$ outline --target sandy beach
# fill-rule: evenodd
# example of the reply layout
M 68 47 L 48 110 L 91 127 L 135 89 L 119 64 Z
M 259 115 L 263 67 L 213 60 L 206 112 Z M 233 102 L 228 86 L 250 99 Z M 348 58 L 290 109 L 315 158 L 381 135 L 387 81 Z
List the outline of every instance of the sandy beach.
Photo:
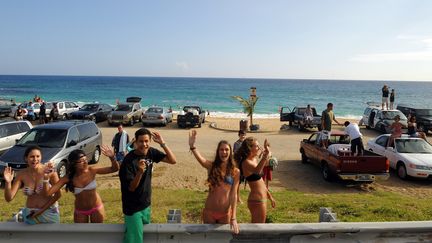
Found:
M 302 139 L 309 137 L 313 130 L 300 132 L 295 128 L 280 130 L 281 126 L 287 123 L 281 122 L 277 119 L 254 119 L 254 123 L 260 125 L 261 129 L 259 133 L 248 133 L 248 136 L 254 136 L 262 143 L 266 137 L 270 142 L 273 155 L 279 159 L 279 166 L 275 172 L 273 180 L 270 184 L 271 190 L 279 190 L 284 188 L 305 193 L 366 193 L 371 190 L 386 191 L 414 195 L 421 198 L 432 196 L 431 181 L 411 180 L 406 181 L 400 180 L 392 170 L 390 180 L 376 182 L 365 187 L 352 186 L 338 182 L 328 183 L 323 180 L 319 168 L 309 164 L 302 164 L 300 161 L 299 144 Z M 189 151 L 188 142 L 188 134 L 191 129 L 178 129 L 175 121 L 166 127 L 149 127 L 150 130 L 160 131 L 166 143 L 173 151 L 177 158 L 177 165 L 157 164 L 155 168 L 153 182 L 154 187 L 174 189 L 181 189 L 206 190 L 206 171 L 198 163 Z M 208 117 L 205 124 L 200 128 L 196 128 L 198 135 L 196 146 L 204 156 L 210 160 L 214 158 L 217 143 L 223 139 L 227 140 L 233 143 L 237 140 L 237 134 L 240 119 Z M 119 181 L 117 175 L 107 175 L 98 177 L 98 183 L 101 188 L 119 188 Z M 106 122 L 98 123 L 103 135 L 103 144 L 111 144 L 111 140 L 117 131 L 117 127 L 109 127 Z M 364 143 L 380 134 L 376 131 L 366 129 L 362 126 L 361 131 L 364 136 Z M 137 129 L 141 128 L 143 124 L 136 124 L 132 127 L 124 127 L 131 137 Z M 97 166 L 109 165 L 109 161 L 106 157 L 102 157 Z M 334 130 L 343 130 L 342 126 L 334 125 Z M 342 118 L 337 118 L 340 123 L 346 120 Z M 160 146 L 153 143 L 156 148 Z

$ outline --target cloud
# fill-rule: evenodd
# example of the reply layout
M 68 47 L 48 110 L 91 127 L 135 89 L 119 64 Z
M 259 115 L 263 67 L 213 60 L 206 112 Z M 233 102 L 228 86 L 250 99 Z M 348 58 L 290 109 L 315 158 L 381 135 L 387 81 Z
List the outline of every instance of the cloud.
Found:
M 400 40 L 408 40 L 417 44 L 423 46 L 423 50 L 418 51 L 404 52 L 398 52 L 378 53 L 360 54 L 350 59 L 350 61 L 359 62 L 376 62 L 399 61 L 432 61 L 432 38 L 430 37 L 424 38 L 426 37 L 410 36 L 405 35 L 401 35 L 396 38 Z
M 187 62 L 181 61 L 183 62 L 177 62 L 176 61 L 175 66 L 179 68 L 183 71 L 188 71 L 189 69 L 189 64 Z

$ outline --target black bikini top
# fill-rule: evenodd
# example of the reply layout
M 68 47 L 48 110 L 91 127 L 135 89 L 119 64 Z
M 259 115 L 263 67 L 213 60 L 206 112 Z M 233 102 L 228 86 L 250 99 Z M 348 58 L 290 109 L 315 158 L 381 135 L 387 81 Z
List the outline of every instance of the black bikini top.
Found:
M 250 175 L 245 178 L 247 182 L 248 181 L 257 181 L 261 179 L 262 177 L 258 174 L 254 173 Z

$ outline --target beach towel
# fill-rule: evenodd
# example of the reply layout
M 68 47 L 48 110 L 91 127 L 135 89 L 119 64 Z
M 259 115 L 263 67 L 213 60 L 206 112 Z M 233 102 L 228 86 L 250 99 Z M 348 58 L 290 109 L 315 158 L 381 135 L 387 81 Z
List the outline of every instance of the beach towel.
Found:
M 119 145 L 119 151 L 117 152 L 123 152 L 127 151 L 127 134 L 124 130 L 120 138 Z
M 43 223 L 60 223 L 60 219 L 58 205 L 57 203 L 56 203 L 52 205 L 40 215 L 34 218 L 30 217 L 28 217 L 32 211 L 37 211 L 40 209 L 32 208 L 23 208 L 22 213 L 23 218 L 24 222 L 31 225 Z

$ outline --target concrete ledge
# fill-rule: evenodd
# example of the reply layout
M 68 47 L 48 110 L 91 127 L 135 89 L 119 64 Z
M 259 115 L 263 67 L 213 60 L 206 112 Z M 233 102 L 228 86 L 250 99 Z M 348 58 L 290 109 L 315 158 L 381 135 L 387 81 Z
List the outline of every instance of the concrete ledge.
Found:
M 277 242 L 306 242 L 310 241 L 317 242 L 373 242 L 382 240 L 382 242 L 429 242 L 432 237 L 432 221 L 415 221 L 411 222 L 390 222 L 376 223 L 372 222 L 352 223 L 315 223 L 293 224 L 240 224 L 241 234 L 232 236 L 228 225 L 184 224 L 152 224 L 144 226 L 144 242 L 151 242 Z M 91 242 L 121 242 L 124 230 L 122 224 L 58 224 L 28 225 L 21 223 L 0 223 L 0 242 L 78 242 L 82 243 Z

